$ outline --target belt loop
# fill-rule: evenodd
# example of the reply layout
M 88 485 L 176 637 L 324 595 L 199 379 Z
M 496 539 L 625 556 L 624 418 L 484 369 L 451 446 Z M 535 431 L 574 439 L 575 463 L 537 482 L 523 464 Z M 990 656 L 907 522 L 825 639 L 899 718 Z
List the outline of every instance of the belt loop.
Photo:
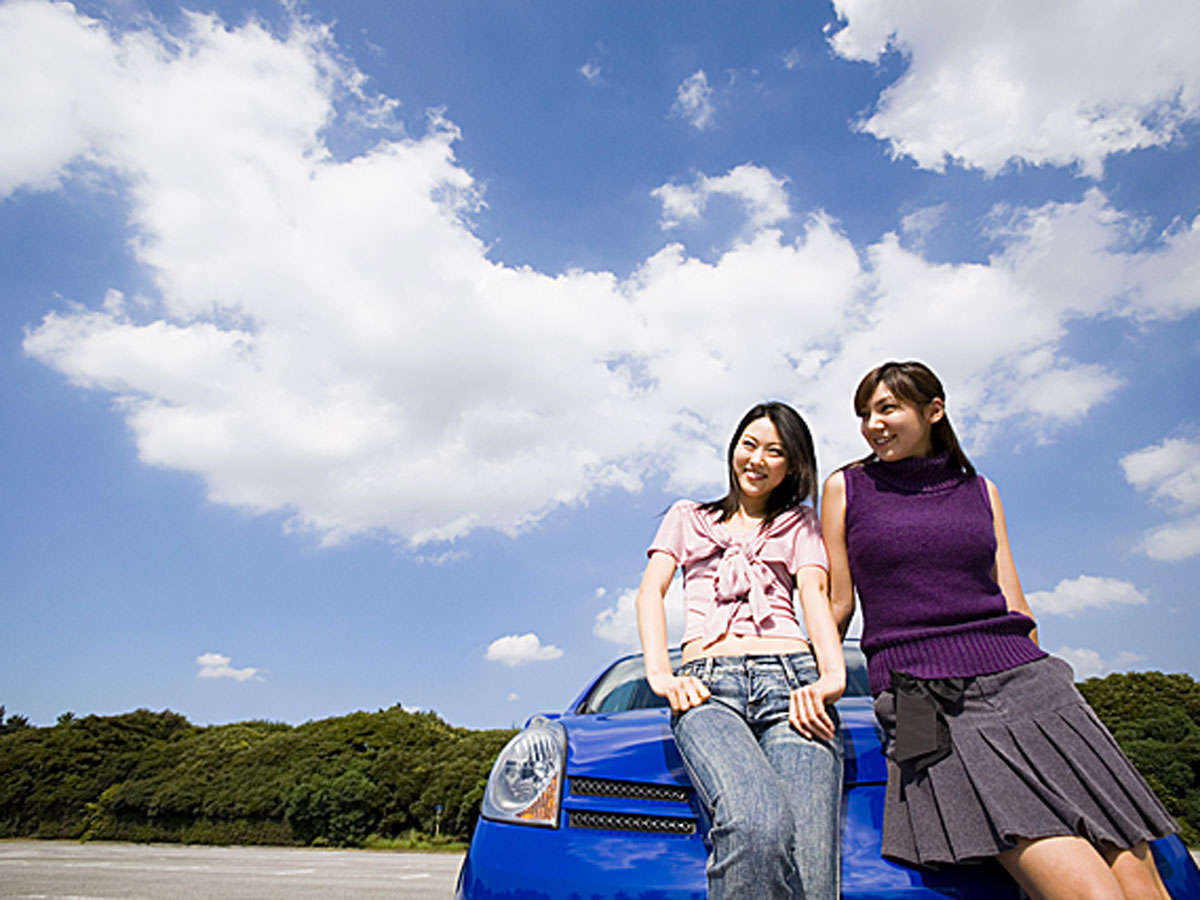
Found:
M 794 670 L 786 654 L 778 654 L 778 658 L 784 670 L 789 683 L 794 688 L 799 686 L 799 682 Z
M 707 684 L 711 678 L 712 672 L 714 665 L 714 657 L 709 656 L 705 658 L 704 671 L 702 680 Z

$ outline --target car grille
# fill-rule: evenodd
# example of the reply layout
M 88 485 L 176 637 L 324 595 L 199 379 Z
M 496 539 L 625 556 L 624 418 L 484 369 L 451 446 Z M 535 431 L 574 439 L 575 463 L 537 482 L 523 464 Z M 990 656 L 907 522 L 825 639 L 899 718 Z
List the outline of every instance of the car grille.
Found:
M 571 794 L 617 798 L 687 803 L 689 794 L 688 789 L 681 786 L 622 781 L 585 777 L 573 777 L 570 781 Z
M 570 827 L 665 834 L 692 835 L 696 830 L 695 820 L 688 818 L 682 818 L 621 813 L 586 811 L 570 811 L 568 818 Z

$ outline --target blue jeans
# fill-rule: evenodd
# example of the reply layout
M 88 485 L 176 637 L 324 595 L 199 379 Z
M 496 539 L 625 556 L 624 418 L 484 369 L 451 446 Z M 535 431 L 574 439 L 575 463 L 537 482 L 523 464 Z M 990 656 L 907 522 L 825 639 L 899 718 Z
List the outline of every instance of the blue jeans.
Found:
M 811 900 L 835 900 L 839 895 L 840 868 L 839 823 L 842 777 L 842 756 L 840 736 L 829 742 L 806 739 L 787 722 L 790 691 L 819 677 L 812 654 L 802 652 L 788 655 L 733 656 L 698 659 L 685 664 L 677 674 L 694 676 L 706 684 L 713 695 L 708 701 L 671 718 L 675 740 L 693 784 L 709 812 L 711 850 L 707 870 L 709 900 L 740 900 L 744 898 L 807 898 Z

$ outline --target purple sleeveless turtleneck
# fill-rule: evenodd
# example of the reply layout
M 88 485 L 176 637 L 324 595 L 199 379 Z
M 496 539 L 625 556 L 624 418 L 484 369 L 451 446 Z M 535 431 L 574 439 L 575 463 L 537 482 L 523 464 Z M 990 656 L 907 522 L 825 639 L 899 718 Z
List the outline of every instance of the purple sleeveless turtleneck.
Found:
M 846 497 L 845 530 L 851 576 L 861 602 L 864 626 L 861 646 L 868 659 L 871 690 L 876 695 L 889 687 L 892 669 L 923 678 L 965 677 L 1001 671 L 1047 655 L 1028 637 L 1035 624 L 1027 616 L 1007 610 L 1005 599 L 991 572 L 995 562 L 996 544 L 991 507 L 983 477 L 966 477 L 953 471 L 945 455 L 889 462 L 872 461 L 844 469 Z

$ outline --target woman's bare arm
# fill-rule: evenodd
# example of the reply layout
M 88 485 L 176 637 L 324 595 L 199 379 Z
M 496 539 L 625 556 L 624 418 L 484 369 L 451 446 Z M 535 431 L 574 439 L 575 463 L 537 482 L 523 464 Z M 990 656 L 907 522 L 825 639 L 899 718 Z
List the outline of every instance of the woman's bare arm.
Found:
M 833 619 L 840 634 L 844 637 L 855 608 L 854 590 L 848 562 L 845 532 L 846 497 L 844 473 L 839 471 L 832 474 L 824 484 L 821 508 L 821 520 L 823 536 L 830 563 L 829 593 Z
M 672 710 L 680 712 L 704 702 L 710 695 L 707 686 L 699 680 L 689 676 L 681 678 L 674 675 L 670 663 L 666 635 L 665 596 L 676 570 L 676 562 L 670 554 L 660 551 L 652 553 L 643 575 L 635 603 L 639 634 L 642 646 L 648 683 L 655 693 L 668 699 Z
M 984 478 L 991 504 L 997 549 L 992 574 L 1004 596 L 1008 610 L 1021 613 L 1033 619 L 1033 614 L 1022 589 L 1011 551 L 1003 508 L 998 491 L 990 480 Z M 1037 643 L 1036 628 L 1029 635 Z
M 844 659 L 841 648 L 841 637 L 834 621 L 827 590 L 828 580 L 824 570 L 816 566 L 804 566 L 796 575 L 797 588 L 806 631 L 816 659 L 819 676 L 816 681 L 792 692 L 789 714 L 789 719 L 799 732 L 809 738 L 832 739 L 836 732 L 835 726 L 825 707 L 837 701 L 844 691 L 846 680 Z

